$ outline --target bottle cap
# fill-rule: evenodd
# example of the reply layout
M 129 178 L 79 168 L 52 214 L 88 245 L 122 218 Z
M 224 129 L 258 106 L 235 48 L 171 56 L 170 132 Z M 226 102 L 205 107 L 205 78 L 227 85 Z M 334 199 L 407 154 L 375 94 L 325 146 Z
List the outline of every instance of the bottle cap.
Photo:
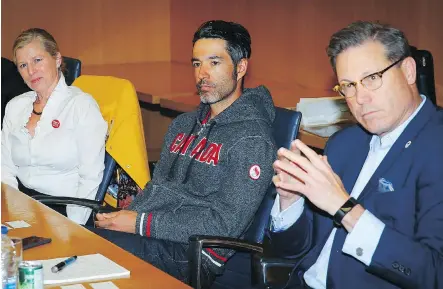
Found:
M 2 225 L 1 228 L 1 234 L 7 234 L 8 232 L 8 227 Z

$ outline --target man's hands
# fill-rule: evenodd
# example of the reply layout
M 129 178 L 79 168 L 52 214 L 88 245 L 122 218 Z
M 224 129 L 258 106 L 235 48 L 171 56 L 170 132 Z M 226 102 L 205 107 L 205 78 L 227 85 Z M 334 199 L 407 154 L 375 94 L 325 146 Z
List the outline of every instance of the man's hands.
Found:
M 314 205 L 332 215 L 350 198 L 344 187 L 341 180 L 334 172 L 328 162 L 326 156 L 319 155 L 299 140 L 294 140 L 291 145 L 291 151 L 284 148 L 279 149 L 278 154 L 278 160 L 274 162 L 274 168 L 277 173 L 273 180 L 274 183 L 280 196 L 280 207 L 282 211 L 300 198 L 300 194 L 306 196 Z M 301 157 L 301 152 L 305 155 Z
M 120 210 L 122 211 L 108 213 L 98 214 L 96 215 L 97 221 L 94 222 L 97 227 L 118 231 L 126 232 L 131 233 L 135 233 L 135 229 L 137 213 L 138 212 L 126 210 Z

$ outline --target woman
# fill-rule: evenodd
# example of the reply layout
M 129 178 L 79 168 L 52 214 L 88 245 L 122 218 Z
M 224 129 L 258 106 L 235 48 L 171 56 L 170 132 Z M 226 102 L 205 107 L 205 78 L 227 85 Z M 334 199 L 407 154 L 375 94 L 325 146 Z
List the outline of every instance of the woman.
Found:
M 67 86 L 62 71 L 62 58 L 57 44 L 52 36 L 43 29 L 34 28 L 22 32 L 13 43 L 13 59 L 23 80 L 33 90 L 13 98 L 6 106 L 1 143 L 2 164 L 1 177 L 3 182 L 30 195 L 39 194 L 94 199 L 103 174 L 104 167 L 105 139 L 107 127 L 96 102 L 91 96 L 72 86 Z M 89 218 L 90 210 L 82 207 L 68 206 L 52 206 L 52 208 L 67 216 L 72 220 L 83 225 Z

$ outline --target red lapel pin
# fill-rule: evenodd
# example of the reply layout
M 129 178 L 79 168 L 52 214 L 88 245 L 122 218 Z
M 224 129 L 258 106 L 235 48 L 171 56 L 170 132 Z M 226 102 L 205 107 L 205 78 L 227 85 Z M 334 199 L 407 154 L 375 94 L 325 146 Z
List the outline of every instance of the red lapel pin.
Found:
M 60 124 L 61 123 L 57 120 L 53 120 L 52 122 L 52 126 L 55 128 L 59 128 Z

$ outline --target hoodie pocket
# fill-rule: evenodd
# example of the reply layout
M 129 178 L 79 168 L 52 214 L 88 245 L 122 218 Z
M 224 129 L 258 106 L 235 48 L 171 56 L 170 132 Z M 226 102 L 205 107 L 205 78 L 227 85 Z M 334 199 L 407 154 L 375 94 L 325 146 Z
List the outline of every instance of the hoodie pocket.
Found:
M 164 186 L 160 185 L 154 185 L 148 201 L 149 211 L 165 211 L 174 212 L 178 209 L 183 206 L 184 198 L 179 193 Z

